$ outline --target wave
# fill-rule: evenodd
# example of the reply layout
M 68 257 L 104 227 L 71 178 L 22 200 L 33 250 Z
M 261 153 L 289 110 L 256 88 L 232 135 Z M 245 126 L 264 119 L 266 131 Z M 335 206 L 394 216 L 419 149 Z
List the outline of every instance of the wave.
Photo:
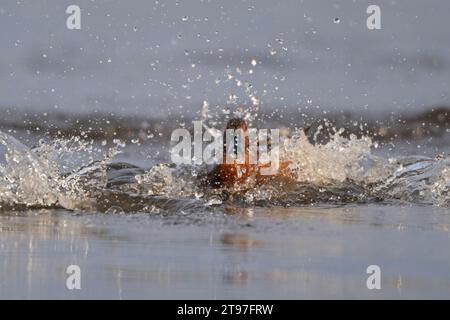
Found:
M 281 161 L 289 161 L 289 177 L 274 177 L 263 182 L 251 179 L 243 184 L 231 187 L 209 188 L 200 182 L 208 168 L 201 166 L 176 166 L 162 163 L 149 168 L 142 168 L 128 164 L 115 162 L 114 158 L 120 152 L 119 147 L 110 148 L 99 154 L 92 142 L 75 137 L 68 139 L 54 139 L 48 142 L 43 142 L 36 148 L 30 148 L 12 136 L 0 131 L 0 144 L 5 150 L 4 160 L 0 165 L 0 210 L 24 210 L 32 208 L 61 208 L 80 211 L 115 213 L 141 212 L 156 213 L 184 212 L 204 210 L 231 203 L 246 206 L 296 206 L 316 204 L 339 204 L 376 202 L 395 203 L 411 203 L 450 207 L 450 157 L 441 156 L 434 158 L 415 156 L 392 158 L 383 158 L 372 154 L 373 143 L 370 137 L 342 136 L 343 130 L 337 130 L 325 144 L 311 143 L 303 130 L 294 130 L 292 135 L 283 139 L 281 145 Z

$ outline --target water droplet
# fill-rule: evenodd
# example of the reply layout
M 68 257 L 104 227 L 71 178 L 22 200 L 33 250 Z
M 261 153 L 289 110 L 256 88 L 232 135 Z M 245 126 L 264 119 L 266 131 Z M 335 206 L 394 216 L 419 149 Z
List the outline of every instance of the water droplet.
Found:
M 334 20 L 335 25 L 336 24 L 340 23 L 340 18 L 336 17 Z

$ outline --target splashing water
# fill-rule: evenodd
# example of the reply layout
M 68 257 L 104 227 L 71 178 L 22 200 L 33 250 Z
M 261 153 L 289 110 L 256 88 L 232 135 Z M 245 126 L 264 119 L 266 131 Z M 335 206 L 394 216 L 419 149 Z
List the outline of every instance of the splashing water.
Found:
M 6 162 L 6 166 L 0 166 L 0 203 L 11 204 L 21 204 L 27 206 L 50 206 L 56 203 L 58 198 L 56 190 L 56 182 L 59 177 L 48 161 L 46 161 L 17 140 L 15 138 L 0 132 L 0 143 L 5 146 L 7 152 L 5 156 Z
M 101 161 L 93 161 L 91 156 L 94 152 L 91 144 L 76 137 L 70 140 L 56 140 L 49 143 L 42 142 L 38 148 L 30 149 L 13 137 L 0 131 L 0 144 L 6 147 L 5 164 L 0 166 L 0 206 L 49 207 L 60 206 L 70 209 L 90 209 L 95 201 L 95 191 L 103 188 L 106 184 L 106 164 L 118 153 L 113 147 Z M 84 163 L 79 155 L 87 156 L 87 165 L 75 170 L 71 174 L 64 171 L 72 169 L 67 164 Z
M 106 212 L 159 212 L 163 210 L 174 211 L 205 208 L 231 201 L 260 206 L 279 205 L 286 206 L 316 203 L 346 203 L 376 201 L 400 201 L 450 207 L 450 157 L 429 158 L 416 156 L 390 159 L 375 156 L 371 153 L 372 143 L 370 138 L 342 137 L 342 131 L 337 131 L 327 144 L 311 144 L 302 130 L 295 130 L 291 137 L 283 138 L 281 145 L 280 160 L 289 163 L 289 177 L 273 177 L 265 182 L 250 181 L 240 186 L 215 189 L 206 188 L 199 183 L 198 177 L 205 168 L 193 167 L 177 167 L 166 164 L 158 164 L 146 170 L 127 164 L 114 163 L 112 158 L 120 152 L 115 147 L 102 154 L 100 160 L 95 160 L 93 144 L 77 138 L 66 140 L 56 139 L 49 143 L 42 142 L 39 147 L 31 149 L 10 135 L 0 132 L 0 145 L 6 149 L 4 164 L 0 164 L 0 208 L 18 210 L 31 207 L 62 207 L 67 209 Z

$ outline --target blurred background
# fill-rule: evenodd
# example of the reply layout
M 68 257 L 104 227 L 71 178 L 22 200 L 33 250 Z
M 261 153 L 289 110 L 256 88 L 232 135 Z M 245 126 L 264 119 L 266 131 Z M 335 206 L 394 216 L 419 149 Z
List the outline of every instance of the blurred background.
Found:
M 334 118 L 344 114 L 346 118 L 379 121 L 391 120 L 390 130 L 401 118 L 412 122 L 412 129 L 428 121 L 433 123 L 426 133 L 437 131 L 435 124 L 440 122 L 439 134 L 448 133 L 450 78 L 450 2 L 441 0 L 418 0 L 376 1 L 381 9 L 381 30 L 368 30 L 366 8 L 374 1 L 325 0 L 241 1 L 190 0 L 186 1 L 93 1 L 84 0 L 70 1 L 49 0 L 31 1 L 3 0 L 0 5 L 0 107 L 2 111 L 1 128 L 16 128 L 49 132 L 52 128 L 78 130 L 86 121 L 115 131 L 152 127 L 169 118 L 179 121 L 200 116 L 202 106 L 208 106 L 210 114 L 229 115 L 241 107 L 280 122 L 289 117 L 289 126 L 304 125 L 306 118 Z M 81 30 L 69 30 L 66 26 L 66 8 L 73 3 L 81 7 Z

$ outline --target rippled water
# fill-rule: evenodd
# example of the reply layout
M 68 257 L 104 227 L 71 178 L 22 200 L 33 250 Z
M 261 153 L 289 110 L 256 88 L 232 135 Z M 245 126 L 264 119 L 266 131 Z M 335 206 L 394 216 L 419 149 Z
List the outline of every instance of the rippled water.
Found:
M 127 299 L 131 298 L 174 299 L 234 299 L 369 298 L 450 298 L 449 270 L 450 256 L 446 248 L 450 241 L 450 217 L 446 209 L 428 206 L 398 206 L 369 204 L 361 205 L 282 208 L 243 208 L 230 205 L 221 207 L 216 213 L 195 212 L 191 213 L 114 215 L 94 214 L 84 211 L 77 214 L 59 210 L 42 210 L 17 213 L 1 213 L 0 218 L 0 298 L 96 298 Z M 81 269 L 81 290 L 69 291 L 65 286 L 67 265 L 78 264 Z M 381 290 L 368 290 L 366 268 L 374 264 L 381 267 Z

